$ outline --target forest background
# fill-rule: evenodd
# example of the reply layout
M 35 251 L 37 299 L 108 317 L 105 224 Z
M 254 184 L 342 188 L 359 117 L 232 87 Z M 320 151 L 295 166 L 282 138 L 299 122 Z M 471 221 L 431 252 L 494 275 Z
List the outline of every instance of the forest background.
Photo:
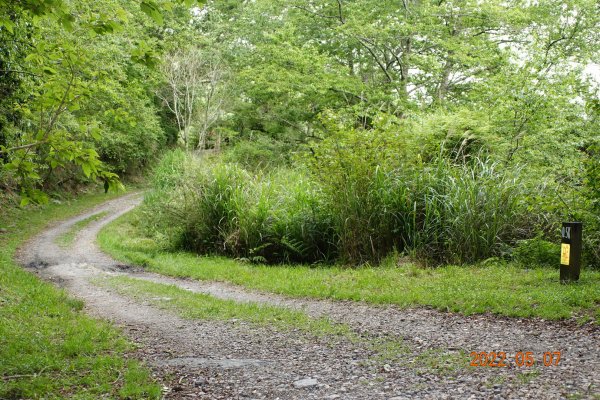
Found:
M 353 265 L 379 262 L 389 256 L 406 256 L 428 265 L 510 259 L 526 265 L 558 265 L 558 230 L 563 220 L 583 220 L 585 228 L 584 262 L 590 266 L 600 266 L 600 201 L 599 84 L 593 73 L 600 58 L 600 14 L 597 2 L 585 0 L 532 2 L 524 1 L 226 1 L 191 2 L 59 1 L 0 1 L 0 180 L 6 207 L 16 194 L 21 205 L 43 202 L 65 190 L 100 181 L 107 190 L 120 188 L 120 177 L 141 175 L 159 159 L 142 211 L 143 229 L 166 249 L 184 249 L 206 254 L 223 254 L 256 262 L 343 263 Z

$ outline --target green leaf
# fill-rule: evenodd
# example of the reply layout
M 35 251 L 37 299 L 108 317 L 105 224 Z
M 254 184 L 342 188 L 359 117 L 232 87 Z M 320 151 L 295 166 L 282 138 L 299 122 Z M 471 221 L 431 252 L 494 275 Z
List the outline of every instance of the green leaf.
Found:
M 86 177 L 90 177 L 92 171 L 90 165 L 86 163 L 83 163 L 81 166 L 84 173 Z
M 14 24 L 10 19 L 6 18 L 0 18 L 0 28 L 3 27 L 9 32 L 12 34 L 14 33 Z
M 141 10 L 158 24 L 162 24 L 163 22 L 163 16 L 157 4 L 153 1 L 142 1 L 140 5 Z
M 30 53 L 32 54 L 27 55 L 24 60 L 27 62 L 30 62 L 36 64 L 41 64 L 43 61 L 42 57 L 39 54 L 35 53 Z
M 73 15 L 69 14 L 64 14 L 59 18 L 59 22 L 64 26 L 67 31 L 72 31 L 74 26 L 75 18 Z
M 100 128 L 96 127 L 95 127 L 90 130 L 90 135 L 93 139 L 98 140 L 102 139 L 101 138 L 101 132 Z

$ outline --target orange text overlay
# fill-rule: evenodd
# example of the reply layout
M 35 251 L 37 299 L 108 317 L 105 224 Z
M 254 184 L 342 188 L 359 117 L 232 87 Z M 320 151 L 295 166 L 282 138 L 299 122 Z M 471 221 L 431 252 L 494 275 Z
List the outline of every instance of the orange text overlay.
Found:
M 507 367 L 511 366 L 522 367 L 532 367 L 535 365 L 542 365 L 547 367 L 558 366 L 561 359 L 561 351 L 546 352 L 536 355 L 532 352 L 518 352 L 513 356 L 507 356 L 507 352 L 474 352 L 476 351 L 470 353 L 471 361 L 469 366 L 478 367 Z

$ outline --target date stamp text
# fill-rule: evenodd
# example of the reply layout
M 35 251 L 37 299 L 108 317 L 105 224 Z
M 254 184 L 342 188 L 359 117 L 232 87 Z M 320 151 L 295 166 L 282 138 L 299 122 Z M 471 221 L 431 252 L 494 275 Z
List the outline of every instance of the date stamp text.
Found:
M 494 352 L 476 352 L 474 351 L 470 353 L 471 361 L 469 366 L 476 367 L 508 367 L 511 365 L 518 367 L 532 367 L 535 365 L 542 365 L 546 367 L 558 366 L 561 359 L 561 351 L 545 352 L 542 354 L 536 355 L 532 352 L 518 352 L 513 356 L 507 356 L 507 353 L 502 351 Z

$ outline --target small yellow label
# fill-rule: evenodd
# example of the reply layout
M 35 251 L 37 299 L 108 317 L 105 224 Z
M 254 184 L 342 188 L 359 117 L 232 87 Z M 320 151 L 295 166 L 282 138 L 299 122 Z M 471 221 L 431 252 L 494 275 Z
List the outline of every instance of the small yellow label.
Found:
M 561 246 L 561 264 L 564 265 L 569 265 L 570 257 L 570 244 L 563 243 Z

